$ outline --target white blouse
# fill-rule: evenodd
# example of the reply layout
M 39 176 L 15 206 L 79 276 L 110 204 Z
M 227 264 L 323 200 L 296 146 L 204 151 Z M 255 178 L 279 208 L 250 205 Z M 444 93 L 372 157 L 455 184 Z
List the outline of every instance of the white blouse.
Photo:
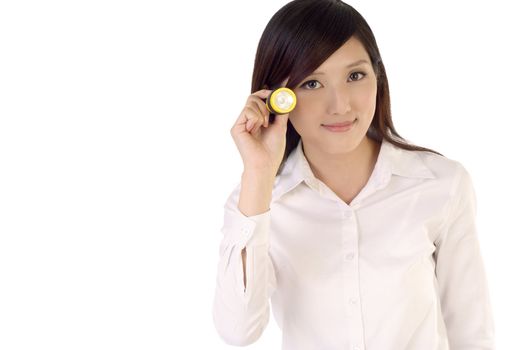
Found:
M 269 322 L 271 301 L 274 318 L 282 332 L 282 350 L 494 350 L 494 324 L 487 281 L 475 224 L 476 198 L 471 176 L 461 163 L 430 152 L 403 150 L 384 140 L 381 145 L 377 162 L 366 185 L 349 205 L 313 175 L 300 142 L 289 156 L 280 175 L 276 177 L 269 211 L 259 215 L 247 217 L 238 210 L 241 182 L 235 187 L 224 206 L 223 238 L 220 245 L 213 313 L 216 330 L 227 344 L 241 346 L 252 344 L 259 338 Z M 244 287 L 241 251 L 246 246 L 246 289 Z

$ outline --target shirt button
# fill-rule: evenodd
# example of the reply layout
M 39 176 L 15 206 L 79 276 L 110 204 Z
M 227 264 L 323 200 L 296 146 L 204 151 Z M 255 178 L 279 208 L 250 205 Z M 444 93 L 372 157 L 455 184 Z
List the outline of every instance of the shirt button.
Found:
M 350 303 L 354 305 L 355 303 L 356 305 L 356 300 L 357 302 L 356 298 L 351 298 L 350 301 Z
M 345 212 L 344 213 L 344 217 L 347 218 L 351 217 L 352 213 L 351 215 L 351 212 L 347 211 Z
M 346 260 L 352 260 L 354 257 L 354 253 L 349 253 L 345 255 Z
M 241 229 L 241 231 L 244 235 L 248 235 L 249 233 L 249 229 L 244 227 L 244 228 Z

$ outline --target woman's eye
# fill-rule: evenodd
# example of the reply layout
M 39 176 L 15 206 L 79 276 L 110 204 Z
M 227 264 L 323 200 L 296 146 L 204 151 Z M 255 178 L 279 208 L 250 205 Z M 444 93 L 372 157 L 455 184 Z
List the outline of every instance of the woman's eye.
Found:
M 358 80 L 364 79 L 363 78 L 366 74 L 362 72 L 355 72 L 349 75 L 351 76 L 348 77 L 351 77 L 355 75 L 360 74 L 361 76 L 361 78 L 359 79 L 355 79 Z
M 318 83 L 318 81 L 316 80 L 311 80 L 306 82 L 301 86 L 305 86 L 309 89 L 314 89 L 314 86 L 311 86 L 311 83 Z
M 351 81 L 358 81 L 362 79 L 366 76 L 366 73 L 360 72 L 354 72 L 349 75 L 349 78 L 352 78 Z M 301 87 L 305 87 L 305 88 L 310 90 L 314 90 L 316 85 L 318 82 L 317 80 L 309 80 L 302 84 Z M 353 77 L 357 76 L 360 75 L 360 78 L 355 78 Z

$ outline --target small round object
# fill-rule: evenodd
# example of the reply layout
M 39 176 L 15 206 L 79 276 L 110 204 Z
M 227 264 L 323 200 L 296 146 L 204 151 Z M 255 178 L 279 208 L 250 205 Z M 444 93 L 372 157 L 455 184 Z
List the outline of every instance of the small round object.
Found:
M 266 105 L 269 111 L 275 114 L 286 114 L 290 112 L 295 108 L 297 100 L 296 101 L 296 96 L 292 90 L 288 88 L 283 87 L 275 90 L 267 97 L 266 101 Z

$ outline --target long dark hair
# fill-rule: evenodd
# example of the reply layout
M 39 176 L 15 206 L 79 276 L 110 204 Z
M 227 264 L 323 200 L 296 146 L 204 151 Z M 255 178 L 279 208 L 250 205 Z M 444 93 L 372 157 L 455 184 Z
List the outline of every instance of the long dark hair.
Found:
M 340 0 L 295 0 L 288 3 L 272 16 L 261 36 L 255 58 L 252 81 L 251 94 L 263 88 L 274 89 L 282 86 L 282 82 L 288 77 L 287 87 L 293 89 L 348 40 L 354 36 L 363 44 L 370 58 L 377 80 L 376 110 L 367 135 L 380 143 L 384 139 L 403 149 L 415 151 L 427 151 L 442 155 L 434 150 L 410 144 L 395 130 L 391 116 L 389 88 L 385 68 L 373 33 L 367 22 L 357 10 Z M 288 156 L 298 145 L 300 137 L 288 119 L 286 138 L 286 147 L 284 156 L 277 173 L 280 173 Z M 271 114 L 271 121 L 275 117 Z

